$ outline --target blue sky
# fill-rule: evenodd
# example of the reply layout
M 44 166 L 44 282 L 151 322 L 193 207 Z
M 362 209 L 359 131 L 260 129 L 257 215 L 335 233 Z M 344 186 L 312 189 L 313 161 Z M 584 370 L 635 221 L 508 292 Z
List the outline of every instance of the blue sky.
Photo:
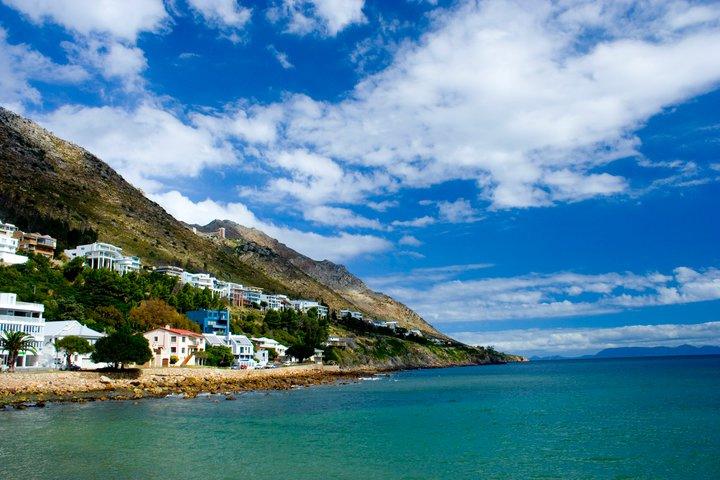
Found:
M 524 353 L 584 353 L 615 345 L 720 344 L 720 88 L 720 6 L 715 2 L 466 1 L 278 0 L 71 1 L 0 0 L 0 103 L 96 153 L 179 219 L 199 224 L 222 217 L 263 230 L 311 257 L 343 262 L 370 285 L 407 303 L 440 329 L 463 340 Z

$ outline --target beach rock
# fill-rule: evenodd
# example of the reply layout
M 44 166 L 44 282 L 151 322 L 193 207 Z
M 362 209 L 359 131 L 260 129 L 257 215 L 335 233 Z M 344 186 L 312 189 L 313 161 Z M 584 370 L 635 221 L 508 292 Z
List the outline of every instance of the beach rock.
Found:
M 238 399 L 233 395 L 228 395 L 224 398 L 228 401 L 233 401 Z
M 103 375 L 103 376 L 100 377 L 99 381 L 102 383 L 107 384 L 112 383 L 112 380 L 108 377 Z

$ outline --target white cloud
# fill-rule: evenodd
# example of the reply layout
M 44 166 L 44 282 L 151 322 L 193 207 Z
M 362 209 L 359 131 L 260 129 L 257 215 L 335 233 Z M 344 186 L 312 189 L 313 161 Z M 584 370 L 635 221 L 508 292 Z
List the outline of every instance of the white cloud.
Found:
M 37 121 L 61 137 L 82 145 L 108 163 L 132 183 L 147 190 L 157 190 L 158 186 L 152 179 L 197 176 L 203 169 L 234 163 L 237 159 L 231 147 L 219 141 L 207 130 L 184 122 L 172 112 L 153 102 L 147 100 L 136 108 L 129 110 L 117 107 L 87 107 L 75 105 L 66 105 L 46 115 L 36 116 Z
M 204 225 L 215 219 L 225 219 L 234 221 L 245 226 L 257 228 L 294 249 L 314 259 L 327 259 L 338 262 L 364 255 L 376 254 L 390 249 L 391 245 L 387 240 L 371 235 L 354 235 L 344 232 L 330 236 L 288 228 L 259 220 L 246 206 L 240 203 L 222 203 L 207 199 L 203 201 L 195 202 L 175 191 L 150 195 L 152 199 L 161 205 L 172 215 L 185 222 Z
M 706 55 L 708 51 L 720 50 L 720 8 L 702 8 L 683 2 L 535 2 L 531 8 L 519 1 L 492 2 L 461 2 L 450 9 L 435 11 L 433 27 L 415 43 L 408 42 L 396 51 L 393 63 L 383 71 L 365 78 L 339 103 L 319 102 L 297 94 L 283 103 L 284 118 L 276 126 L 284 132 L 272 150 L 303 151 L 330 159 L 347 173 L 357 169 L 398 187 L 423 188 L 453 179 L 476 180 L 482 196 L 496 208 L 531 207 L 629 192 L 631 181 L 601 170 L 609 163 L 624 156 L 635 155 L 639 140 L 633 134 L 646 120 L 666 108 L 715 88 L 720 80 L 720 58 Z M 366 196 L 358 191 L 354 202 Z
M 143 51 L 135 45 L 142 32 L 161 33 L 168 29 L 171 21 L 162 0 L 127 0 L 123 1 L 99 0 L 88 2 L 77 0 L 1 0 L 7 5 L 21 12 L 31 21 L 38 24 L 53 23 L 60 25 L 70 32 L 74 38 L 73 42 L 63 42 L 63 46 L 73 62 L 100 73 L 105 80 L 119 80 L 124 90 L 138 91 L 142 89 L 144 81 L 141 75 L 148 65 Z
M 289 69 L 294 68 L 294 65 L 291 63 L 287 54 L 278 50 L 272 45 L 268 46 L 268 51 L 273 54 L 273 55 L 281 66 L 285 69 Z
M 306 219 L 322 225 L 330 225 L 345 228 L 355 228 L 380 230 L 384 229 L 379 221 L 361 216 L 348 209 L 335 207 L 321 206 L 313 206 L 303 212 Z
M 276 22 L 281 20 L 287 22 L 287 32 L 302 35 L 314 32 L 326 36 L 336 36 L 340 31 L 353 24 L 364 23 L 366 19 L 362 11 L 364 4 L 364 0 L 283 0 L 268 11 L 268 18 L 272 21 Z
M 416 247 L 422 245 L 422 242 L 415 237 L 410 235 L 404 235 L 397 241 L 401 245 L 412 246 Z
M 66 65 L 58 64 L 25 44 L 8 44 L 6 30 L 0 27 L 0 104 L 19 113 L 23 113 L 25 104 L 39 104 L 42 100 L 41 92 L 32 85 L 33 80 L 48 83 L 79 83 L 86 80 L 89 76 L 83 68 L 75 65 Z
M 386 287 L 387 292 L 407 304 L 426 318 L 434 322 L 483 321 L 498 321 L 514 319 L 583 316 L 621 312 L 630 309 L 666 305 L 690 303 L 720 299 L 720 269 L 710 268 L 700 271 L 678 266 L 670 275 L 658 274 L 610 273 L 586 275 L 567 272 L 548 274 L 533 274 L 515 277 L 466 280 L 452 279 L 451 274 L 422 280 L 394 275 L 367 280 L 372 285 Z
M 98 72 L 107 80 L 119 80 L 127 90 L 141 90 L 144 84 L 142 74 L 147 67 L 147 60 L 142 50 L 137 47 L 106 39 L 102 40 L 91 38 L 81 38 L 73 42 L 64 42 L 63 46 L 74 63 L 81 64 Z
M 423 227 L 434 224 L 437 220 L 433 217 L 429 216 L 424 216 L 413 219 L 407 220 L 396 220 L 392 222 L 392 226 L 403 227 Z
M 200 15 L 209 26 L 219 30 L 224 33 L 225 37 L 234 43 L 238 43 L 241 39 L 240 32 L 251 19 L 252 9 L 241 6 L 237 0 L 188 0 L 189 7 Z
M 93 34 L 108 34 L 113 37 L 134 43 L 142 31 L 151 31 L 156 32 L 162 30 L 170 19 L 162 0 L 95 0 L 91 1 L 73 0 L 1 0 L 7 5 L 21 12 L 35 23 L 53 22 L 63 26 L 67 29 L 86 36 Z
M 526 355 L 548 355 L 552 354 L 571 355 L 591 354 L 606 348 L 614 348 L 632 346 L 676 346 L 684 344 L 703 345 L 720 345 L 720 322 L 708 322 L 696 324 L 629 325 L 620 327 L 606 328 L 530 329 L 486 332 L 460 332 L 452 335 L 457 339 L 471 344 L 482 345 L 491 345 L 502 351 L 511 352 Z
M 399 205 L 399 201 L 389 200 L 386 200 L 378 202 L 370 201 L 366 203 L 366 206 L 370 208 L 379 212 L 384 212 L 391 208 L 395 207 Z
M 482 218 L 478 216 L 476 209 L 473 208 L 468 200 L 460 198 L 454 201 L 443 201 L 437 202 L 438 210 L 441 220 L 451 223 L 470 223 L 478 221 Z

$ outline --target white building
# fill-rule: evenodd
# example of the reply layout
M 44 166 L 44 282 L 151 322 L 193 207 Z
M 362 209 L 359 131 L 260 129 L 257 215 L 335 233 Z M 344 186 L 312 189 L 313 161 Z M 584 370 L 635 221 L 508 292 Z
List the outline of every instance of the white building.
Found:
M 256 362 L 256 367 L 264 368 L 269 362 L 269 351 L 265 349 L 257 349 L 254 354 L 254 358 Z
M 184 273 L 185 273 L 183 269 L 179 267 L 175 266 L 160 266 L 155 269 L 156 273 L 172 276 L 182 279 Z
M 75 320 L 69 321 L 54 321 L 45 323 L 44 338 L 44 343 L 41 358 L 41 366 L 51 368 L 61 368 L 66 367 L 66 355 L 64 351 L 55 349 L 55 341 L 70 336 L 77 336 L 86 339 L 92 346 L 106 334 L 93 330 L 86 326 Z M 106 362 L 97 364 L 92 361 L 91 354 L 80 354 L 74 353 L 71 357 L 71 363 L 84 369 L 103 368 L 107 366 Z
M 183 272 L 181 279 L 183 284 L 187 283 L 194 287 L 202 289 L 207 288 L 212 290 L 216 279 L 209 274 L 201 273 L 195 273 Z
M 173 328 L 168 325 L 144 333 L 144 337 L 148 340 L 150 348 L 153 354 L 153 358 L 150 362 L 150 366 L 155 367 L 182 366 L 191 366 L 203 364 L 196 356 L 196 353 L 205 350 L 205 339 L 202 334 L 183 329 Z
M 16 254 L 19 244 L 19 240 L 15 236 L 17 229 L 14 224 L 5 223 L 0 220 L 0 265 L 9 265 L 22 264 L 28 261 L 28 257 Z
M 340 317 L 343 318 L 350 316 L 351 317 L 359 320 L 363 320 L 363 315 L 361 312 L 355 311 L 351 311 L 347 309 L 342 309 L 344 310 L 340 310 Z
M 44 338 L 45 321 L 43 317 L 44 305 L 35 303 L 19 302 L 15 293 L 0 293 L 0 333 L 5 332 L 9 332 L 20 331 L 32 336 L 33 345 L 38 352 L 35 354 L 23 351 L 18 358 L 16 367 L 37 367 L 42 353 Z M 0 352 L 0 358 L 4 365 L 7 361 L 7 352 Z
M 69 249 L 64 252 L 71 260 L 78 257 L 84 257 L 86 265 L 93 269 L 99 269 L 103 268 L 117 271 L 121 274 L 133 271 L 139 271 L 141 264 L 138 257 L 123 255 L 122 248 L 106 243 L 96 242 L 92 244 L 80 245 L 73 249 Z
M 230 348 L 235 358 L 234 366 L 256 367 L 256 363 L 254 359 L 254 345 L 247 336 L 230 334 L 224 336 L 213 334 L 204 334 L 207 345 L 218 346 L 226 346 Z
M 263 294 L 263 290 L 257 287 L 245 286 L 242 290 L 243 300 L 245 303 L 254 304 L 259 304 L 262 300 Z
M 252 338 L 252 340 L 255 344 L 256 348 L 259 349 L 273 350 L 277 353 L 279 357 L 285 357 L 288 347 L 281 344 L 275 340 L 265 337 L 261 337 L 257 338 Z
M 263 301 L 267 303 L 267 309 L 272 310 L 280 310 L 285 308 L 289 308 L 291 305 L 290 299 L 286 295 L 276 294 L 272 294 L 268 295 L 261 295 L 261 302 Z
M 327 318 L 329 312 L 327 307 L 315 301 L 299 299 L 300 300 L 292 300 L 291 303 L 294 308 L 299 311 L 306 313 L 312 308 L 317 308 L 318 316 L 322 318 Z

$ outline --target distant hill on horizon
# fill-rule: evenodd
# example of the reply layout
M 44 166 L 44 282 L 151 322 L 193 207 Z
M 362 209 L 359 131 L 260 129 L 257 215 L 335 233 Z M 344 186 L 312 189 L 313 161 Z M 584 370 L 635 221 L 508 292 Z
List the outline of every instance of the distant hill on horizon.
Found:
M 530 361 L 544 361 L 574 359 L 591 359 L 614 358 L 648 357 L 669 356 L 689 356 L 712 355 L 720 355 L 720 346 L 707 345 L 703 346 L 696 346 L 686 344 L 674 347 L 661 346 L 649 347 L 621 347 L 604 349 L 594 354 L 588 355 L 569 357 L 557 355 L 547 356 L 536 356 L 530 357 Z

